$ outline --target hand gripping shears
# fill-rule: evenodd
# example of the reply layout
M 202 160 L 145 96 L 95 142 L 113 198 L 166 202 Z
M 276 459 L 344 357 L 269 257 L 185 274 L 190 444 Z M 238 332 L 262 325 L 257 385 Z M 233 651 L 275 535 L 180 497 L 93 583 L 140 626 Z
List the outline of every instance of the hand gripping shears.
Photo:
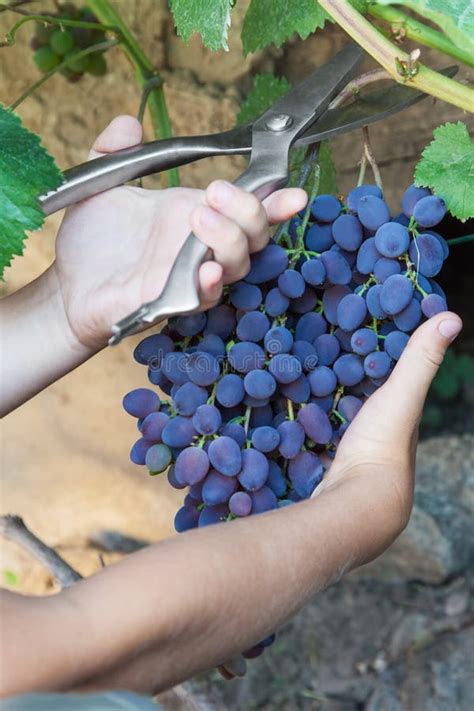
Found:
M 382 119 L 415 103 L 427 95 L 393 82 L 389 88 L 373 90 L 346 107 L 335 109 L 329 108 L 331 101 L 352 79 L 363 58 L 363 50 L 355 44 L 349 44 L 330 60 L 282 97 L 252 123 L 237 127 L 232 130 L 212 135 L 180 137 L 151 142 L 101 157 L 65 171 L 63 184 L 55 191 L 39 198 L 46 215 L 132 180 L 211 156 L 241 154 L 250 154 L 249 166 L 233 183 L 262 199 L 287 184 L 289 176 L 289 156 L 292 148 L 309 145 Z M 160 322 L 177 314 L 191 313 L 199 308 L 198 275 L 199 266 L 210 256 L 208 248 L 191 232 L 180 249 L 161 294 L 156 299 L 145 304 L 112 326 L 110 345 L 117 344 L 125 337 L 139 331 L 145 326 Z M 453 75 L 457 67 L 451 67 L 443 73 Z

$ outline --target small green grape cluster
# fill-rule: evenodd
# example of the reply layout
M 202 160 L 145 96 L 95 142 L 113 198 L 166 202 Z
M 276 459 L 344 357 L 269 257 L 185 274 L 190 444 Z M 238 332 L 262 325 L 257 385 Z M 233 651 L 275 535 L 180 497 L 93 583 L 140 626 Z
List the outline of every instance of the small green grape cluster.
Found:
M 71 27 L 63 27 L 38 22 L 30 45 L 34 51 L 33 59 L 40 72 L 47 73 L 66 60 L 67 64 L 59 71 L 69 82 L 76 82 L 86 73 L 96 76 L 103 76 L 107 71 L 107 64 L 103 53 L 99 52 L 81 57 L 76 56 L 81 51 L 106 39 L 103 31 L 89 28 Z M 54 16 L 63 19 L 93 23 L 98 21 L 94 14 L 86 7 L 78 8 L 68 2 Z

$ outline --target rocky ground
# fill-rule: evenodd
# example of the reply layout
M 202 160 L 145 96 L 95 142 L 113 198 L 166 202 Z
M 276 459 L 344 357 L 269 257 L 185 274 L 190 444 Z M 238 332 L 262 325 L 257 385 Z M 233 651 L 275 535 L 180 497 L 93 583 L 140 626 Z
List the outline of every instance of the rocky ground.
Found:
M 355 709 L 443 711 L 471 709 L 474 695 L 469 665 L 474 649 L 472 637 L 472 574 L 473 438 L 466 436 L 443 436 L 425 441 L 419 448 L 417 503 L 408 530 L 383 558 L 322 594 L 280 633 L 274 647 L 250 665 L 246 679 L 225 684 L 212 674 L 195 682 L 192 690 L 214 700 L 216 709 L 242 710 Z M 134 433 L 128 417 L 119 409 L 123 393 L 144 383 L 143 371 L 131 359 L 133 340 L 106 351 L 10 415 L 2 424 L 2 511 L 21 514 L 32 529 L 86 575 L 100 568 L 99 548 L 107 564 L 121 554 L 104 551 L 103 530 L 111 530 L 146 541 L 162 539 L 172 532 L 172 518 L 181 497 L 162 480 L 148 479 L 127 460 Z M 248 0 L 240 0 L 231 36 L 231 52 L 212 57 L 195 38 L 186 48 L 174 35 L 164 0 L 115 0 L 119 8 L 144 39 L 144 45 L 165 78 L 172 123 L 177 134 L 219 131 L 232 127 L 241 97 L 248 91 L 254 71 L 278 71 L 294 81 L 328 58 L 345 39 L 335 30 L 242 60 L 239 50 L 239 22 Z M 115 114 L 136 112 L 141 99 L 131 69 L 117 48 L 108 74 L 101 82 L 89 77 L 73 85 L 56 76 L 18 109 L 28 127 L 40 133 L 62 168 L 81 162 L 95 136 Z M 414 164 L 438 123 L 466 119 L 458 110 L 428 100 L 370 130 L 390 203 L 394 209 L 404 188 L 410 183 Z M 54 257 L 54 238 L 61 216 L 53 216 L 43 231 L 30 238 L 24 258 L 16 259 L 0 289 L 2 296 L 15 290 L 43 272 Z M 473 352 L 472 261 L 465 250 L 451 256 L 442 280 L 451 302 L 469 323 L 458 349 Z M 6 585 L 21 592 L 39 594 L 56 590 L 52 578 L 13 543 L 2 543 L 0 568 Z M 38 77 L 26 50 L 30 31 L 23 27 L 15 47 L 0 50 L 0 102 L 9 103 Z M 215 176 L 232 179 L 243 167 L 241 158 L 209 159 L 181 170 L 183 185 L 204 186 Z M 353 187 L 362 146 L 360 135 L 350 134 L 333 142 L 341 193 Z M 441 430 L 471 431 L 473 395 L 448 405 Z M 168 710 L 188 711 L 192 702 L 180 691 L 162 699 Z M 0 36 L 11 26 L 6 12 L 0 15 Z M 37 1 L 38 10 L 53 10 L 53 0 Z M 151 139 L 151 127 L 145 123 L 147 138 Z

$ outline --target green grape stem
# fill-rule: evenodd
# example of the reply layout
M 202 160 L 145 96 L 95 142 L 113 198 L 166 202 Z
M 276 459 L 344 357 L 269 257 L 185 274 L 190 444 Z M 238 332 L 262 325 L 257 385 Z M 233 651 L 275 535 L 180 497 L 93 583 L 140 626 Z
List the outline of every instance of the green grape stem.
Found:
M 160 76 L 153 64 L 124 20 L 108 0 L 90 0 L 87 5 L 93 13 L 101 22 L 115 26 L 121 31 L 121 46 L 135 69 L 137 80 L 143 92 L 152 80 Z M 172 130 L 163 86 L 163 82 L 149 89 L 147 101 L 156 139 L 172 137 Z M 176 167 L 161 175 L 166 176 L 169 187 L 179 187 L 179 173 Z
M 398 82 L 406 84 L 467 111 L 472 111 L 474 92 L 471 88 L 426 67 L 419 62 L 408 72 L 404 71 L 404 67 L 411 67 L 412 61 L 410 55 L 396 46 L 354 8 L 348 0 L 319 0 L 320 6 L 360 45 Z

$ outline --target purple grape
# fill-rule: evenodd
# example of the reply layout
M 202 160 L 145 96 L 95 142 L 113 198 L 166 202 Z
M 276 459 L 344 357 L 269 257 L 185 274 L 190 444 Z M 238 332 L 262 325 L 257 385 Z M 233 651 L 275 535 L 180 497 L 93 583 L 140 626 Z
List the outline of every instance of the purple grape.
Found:
M 231 288 L 229 296 L 230 301 L 235 308 L 245 311 L 252 311 L 258 309 L 262 302 L 262 293 L 259 287 L 255 285 L 240 281 L 233 285 Z
M 280 424 L 277 429 L 280 436 L 279 453 L 286 459 L 291 459 L 299 453 L 304 443 L 305 437 L 305 432 L 301 424 L 296 421 L 290 421 L 286 420 Z
M 291 351 L 293 344 L 293 337 L 290 331 L 286 327 L 278 326 L 270 329 L 266 334 L 264 340 L 264 345 L 267 352 L 272 355 L 280 353 L 288 353 Z
M 366 295 L 366 300 L 367 308 L 371 316 L 375 318 L 380 320 L 386 318 L 387 315 L 383 309 L 380 304 L 380 293 L 383 285 L 378 284 L 369 288 Z
M 260 426 L 269 425 L 272 423 L 273 415 L 272 407 L 268 404 L 267 406 L 258 408 L 253 410 L 251 414 L 249 424 L 251 428 L 255 428 Z
M 392 259 L 384 257 L 381 257 L 375 264 L 374 268 L 373 273 L 375 277 L 379 283 L 383 284 L 389 276 L 396 274 L 400 274 L 401 270 L 400 263 L 396 259 Z
M 357 270 L 362 274 L 366 275 L 372 273 L 376 263 L 382 256 L 377 249 L 375 243 L 375 238 L 371 237 L 362 243 L 357 255 L 356 264 Z
M 355 354 L 362 356 L 366 356 L 377 348 L 378 340 L 376 332 L 368 328 L 361 328 L 354 332 L 351 337 L 351 347 Z
M 235 327 L 235 312 L 233 308 L 225 304 L 222 304 L 214 307 L 207 312 L 207 324 L 203 335 L 216 335 L 225 340 L 231 335 Z
M 283 396 L 288 399 L 297 404 L 300 404 L 308 402 L 311 393 L 309 383 L 307 379 L 303 374 L 298 379 L 288 383 L 280 383 L 280 390 Z
M 342 298 L 337 307 L 337 311 L 336 313 L 339 326 L 346 331 L 351 331 L 359 327 L 364 321 L 367 315 L 367 306 L 364 298 L 356 294 L 348 294 Z
M 169 325 L 173 327 L 182 337 L 189 337 L 196 336 L 205 329 L 207 321 L 207 315 L 203 312 L 180 316 L 170 319 Z
M 187 447 L 197 433 L 192 423 L 191 419 L 179 415 L 169 420 L 162 432 L 162 442 L 170 447 L 181 448 Z
M 390 212 L 388 206 L 382 198 L 371 195 L 365 195 L 360 198 L 358 202 L 357 213 L 359 219 L 363 226 L 370 230 L 374 231 L 390 220 Z
M 288 297 L 284 296 L 278 288 L 273 288 L 268 293 L 265 300 L 265 310 L 269 316 L 273 317 L 273 318 L 281 315 L 287 311 L 290 302 Z
M 413 298 L 405 308 L 400 312 L 394 315 L 393 319 L 396 327 L 402 331 L 410 332 L 414 330 L 420 322 L 422 317 L 422 312 L 420 304 L 416 298 Z
M 384 341 L 384 348 L 386 353 L 394 360 L 398 361 L 409 340 L 409 336 L 405 333 L 400 331 L 393 331 L 387 335 Z
M 188 382 L 178 387 L 177 391 L 173 395 L 173 399 L 174 407 L 177 413 L 184 416 L 192 416 L 200 405 L 203 405 L 208 400 L 208 394 L 207 390 L 191 382 Z
M 181 385 L 189 381 L 186 365 L 188 360 L 188 355 L 181 352 L 171 352 L 164 356 L 161 368 L 163 375 L 172 383 Z
M 298 496 L 304 499 L 310 497 L 316 487 L 322 480 L 324 471 L 320 460 L 318 456 L 311 452 L 307 451 L 299 454 L 289 462 L 288 472 L 290 480 Z
M 245 279 L 248 283 L 255 284 L 259 284 L 270 281 L 278 277 L 288 266 L 288 257 L 286 251 L 280 246 L 273 244 L 269 244 L 261 251 L 251 256 L 251 269 Z
M 254 449 L 245 449 L 242 453 L 242 467 L 238 477 L 240 483 L 249 492 L 255 491 L 261 488 L 265 483 L 267 479 L 269 471 L 269 467 L 268 460 L 262 452 Z
M 208 452 L 209 458 L 212 465 L 218 472 L 227 476 L 236 476 L 240 471 L 242 464 L 242 455 L 240 447 L 235 440 L 228 436 L 221 436 L 211 442 Z
M 309 372 L 315 368 L 318 363 L 318 356 L 316 346 L 304 340 L 296 340 L 293 345 L 291 351 L 294 356 L 297 357 L 301 364 L 304 372 Z M 316 338 L 315 345 L 318 340 Z M 322 338 L 323 336 L 317 337 Z
M 208 506 L 214 506 L 218 504 L 223 504 L 228 502 L 230 498 L 236 491 L 238 487 L 237 478 L 225 476 L 216 471 L 212 470 L 207 475 L 204 480 L 202 488 L 202 501 Z
M 198 527 L 203 527 L 223 522 L 227 517 L 229 513 L 228 505 L 223 504 L 213 506 L 206 506 L 200 513 L 198 523 Z
M 399 313 L 409 304 L 412 299 L 414 288 L 412 283 L 406 276 L 396 274 L 387 278 L 383 285 L 380 292 L 380 304 L 382 308 L 387 314 L 392 315 Z
M 308 259 L 301 265 L 301 274 L 306 282 L 308 284 L 312 286 L 318 286 L 323 284 L 326 278 L 326 270 L 323 263 L 320 259 Z
M 437 275 L 441 270 L 444 260 L 444 254 L 442 245 L 434 235 L 428 233 L 424 233 L 417 236 L 410 245 L 409 252 L 410 259 L 414 264 L 417 270 L 425 277 L 432 277 Z
M 294 269 L 291 268 L 284 271 L 278 278 L 278 287 L 284 295 L 291 299 L 298 298 L 302 296 L 305 290 L 305 281 L 300 273 Z
M 141 341 L 136 347 L 133 353 L 133 357 L 138 363 L 155 368 L 159 368 L 163 358 L 166 354 L 174 350 L 174 344 L 171 338 L 161 333 L 149 336 Z
M 340 346 L 339 342 L 335 336 L 331 334 L 323 334 L 314 339 L 314 346 L 316 350 L 318 362 L 321 366 L 328 366 L 332 364 L 338 356 L 340 352 Z
M 254 448 L 261 452 L 266 453 L 274 451 L 278 446 L 280 442 L 280 436 L 278 431 L 274 428 L 270 426 L 262 426 L 255 429 L 252 434 L 251 441 Z
M 309 403 L 299 410 L 297 420 L 302 426 L 307 436 L 317 444 L 326 444 L 330 442 L 332 434 L 332 427 L 328 417 L 325 411 L 314 403 Z
M 243 341 L 257 342 L 262 341 L 266 333 L 270 327 L 270 323 L 266 315 L 259 311 L 251 311 L 245 313 L 238 323 L 237 328 L 237 335 L 240 340 Z
M 334 243 L 334 239 L 332 233 L 332 224 L 313 224 L 307 231 L 305 235 L 305 245 L 308 250 L 318 253 L 328 250 Z
M 339 216 L 334 222 L 332 226 L 332 232 L 335 242 L 343 249 L 349 251 L 356 251 L 361 245 L 363 238 L 363 232 L 362 227 L 357 217 L 351 214 L 345 214 Z
M 418 224 L 426 228 L 432 227 L 438 224 L 445 217 L 447 210 L 446 205 L 443 199 L 438 196 L 432 195 L 428 195 L 417 201 L 413 209 L 413 217 Z
M 278 497 L 284 496 L 286 493 L 288 487 L 287 482 L 283 474 L 280 466 L 273 460 L 269 460 L 269 472 L 266 484 L 274 493 Z
M 241 449 L 245 445 L 246 439 L 246 435 L 244 427 L 238 423 L 228 422 L 223 426 L 221 434 L 224 436 L 227 436 L 235 440 Z
M 226 374 L 218 381 L 216 391 L 216 398 L 219 403 L 225 407 L 229 408 L 240 404 L 244 398 L 245 392 L 242 378 L 235 374 Z
M 177 511 L 174 521 L 175 530 L 180 533 L 190 530 L 197 527 L 200 514 L 199 510 L 194 506 L 185 505 Z
M 242 373 L 248 373 L 253 370 L 263 368 L 265 360 L 265 355 L 263 349 L 258 345 L 252 342 L 241 342 L 236 344 L 229 350 L 228 358 L 230 365 L 236 370 Z
M 250 496 L 245 492 L 238 491 L 232 495 L 229 501 L 229 508 L 230 512 L 239 517 L 244 517 L 250 514 L 252 509 L 252 500 Z
M 271 397 L 275 393 L 276 387 L 275 379 L 271 373 L 263 370 L 255 370 L 248 372 L 244 379 L 244 388 L 250 397 L 261 400 Z M 286 356 L 277 356 L 274 358 L 284 357 Z
M 339 215 L 341 211 L 341 204 L 335 196 L 323 194 L 325 195 L 318 195 L 313 201 L 311 205 L 311 212 L 314 218 L 320 222 L 328 223 L 329 222 L 333 222 Z
M 327 324 L 323 316 L 319 313 L 311 312 L 312 313 L 307 313 L 300 317 L 296 326 L 295 333 L 295 339 L 298 341 L 307 341 L 311 343 L 319 336 L 323 334 L 327 331 Z
M 274 355 L 268 366 L 269 372 L 278 383 L 283 384 L 291 383 L 295 381 L 302 375 L 302 367 L 298 357 L 285 353 Z
M 361 360 L 357 355 L 351 354 L 344 354 L 337 359 L 333 365 L 333 369 L 337 377 L 340 384 L 347 387 L 351 387 L 358 384 L 364 378 L 365 372 Z
M 256 514 L 271 510 L 276 509 L 278 501 L 276 495 L 270 487 L 264 486 L 256 491 L 252 491 L 250 495 L 252 502 L 252 514 Z
M 206 352 L 198 351 L 189 355 L 186 364 L 186 370 L 190 380 L 197 385 L 202 386 L 208 386 L 216 382 L 220 375 L 220 366 L 218 360 L 211 354 Z
M 315 291 L 310 287 L 306 286 L 304 294 L 300 297 L 291 300 L 290 305 L 290 309 L 293 313 L 298 314 L 305 314 L 315 309 L 317 302 L 317 295 Z
M 221 359 L 225 356 L 226 351 L 224 342 L 221 337 L 214 334 L 208 334 L 202 338 L 199 344 L 198 349 L 200 351 L 209 353 L 215 356 L 216 358 Z
M 317 397 L 324 397 L 335 391 L 337 387 L 337 378 L 333 371 L 328 366 L 318 366 L 309 374 L 308 379 L 312 394 Z
M 352 274 L 351 269 L 349 264 L 343 255 L 336 251 L 330 250 L 322 253 L 320 258 L 325 268 L 328 282 L 335 285 L 343 285 L 348 284 L 351 280 Z
M 194 427 L 199 434 L 209 436 L 215 434 L 221 426 L 222 422 L 221 414 L 218 408 L 213 405 L 207 404 L 203 404 L 198 407 L 192 419 Z
M 162 431 L 169 420 L 169 416 L 163 412 L 152 412 L 143 419 L 140 430 L 144 438 L 152 442 L 159 442 L 161 439 Z
M 382 378 L 389 373 L 391 366 L 391 360 L 389 355 L 383 351 L 375 351 L 368 355 L 367 355 L 364 361 L 364 369 L 367 375 L 372 378 Z
M 440 295 L 432 293 L 423 298 L 421 304 L 421 308 L 423 313 L 427 318 L 431 318 L 437 314 L 447 310 L 447 304 L 445 300 Z
M 396 258 L 407 252 L 410 242 L 410 236 L 406 227 L 394 222 L 387 222 L 378 229 L 375 235 L 375 245 L 380 254 L 388 258 Z
M 138 418 L 145 418 L 149 413 L 160 410 L 160 397 L 153 391 L 146 388 L 138 388 L 127 393 L 123 399 L 123 407 L 126 412 L 131 415 Z
M 338 403 L 337 408 L 338 412 L 348 421 L 350 422 L 354 419 L 364 403 L 358 398 L 351 395 L 346 395 L 341 398 Z

